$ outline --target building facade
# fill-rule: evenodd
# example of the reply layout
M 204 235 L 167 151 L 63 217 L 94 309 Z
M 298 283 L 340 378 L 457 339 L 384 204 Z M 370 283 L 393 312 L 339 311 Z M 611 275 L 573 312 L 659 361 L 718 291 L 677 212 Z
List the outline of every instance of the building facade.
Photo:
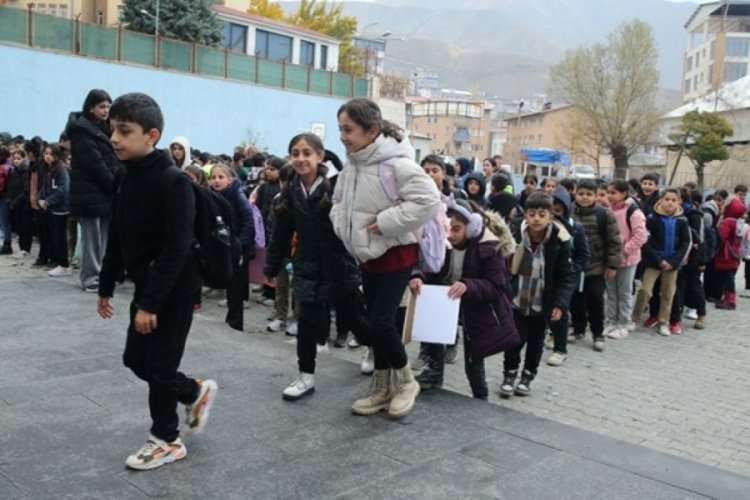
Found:
M 685 25 L 688 37 L 683 65 L 682 94 L 682 102 L 687 102 L 718 89 L 723 85 L 737 80 L 747 75 L 750 62 L 750 1 L 726 1 L 707 3 L 698 7 Z

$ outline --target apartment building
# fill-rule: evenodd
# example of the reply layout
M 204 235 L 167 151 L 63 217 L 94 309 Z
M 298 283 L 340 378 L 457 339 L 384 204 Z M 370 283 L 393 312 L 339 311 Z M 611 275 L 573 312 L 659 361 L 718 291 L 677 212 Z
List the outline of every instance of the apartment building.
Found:
M 682 102 L 688 102 L 720 88 L 725 84 L 735 81 L 747 75 L 750 62 L 750 1 L 723 0 L 699 5 L 685 25 L 688 37 L 683 65 L 682 94 Z

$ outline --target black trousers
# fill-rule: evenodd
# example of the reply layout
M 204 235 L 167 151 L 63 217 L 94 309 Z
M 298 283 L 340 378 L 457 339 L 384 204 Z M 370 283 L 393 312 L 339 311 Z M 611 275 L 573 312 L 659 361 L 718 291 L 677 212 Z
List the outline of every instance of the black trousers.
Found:
M 745 288 L 746 290 L 750 290 L 750 261 L 746 260 L 744 260 L 744 270 L 745 284 Z
M 42 264 L 48 264 L 52 262 L 51 249 L 52 223 L 51 214 L 42 210 L 36 210 L 34 213 L 35 224 L 39 241 L 39 251 L 37 261 Z
M 701 276 L 702 272 L 697 269 L 693 269 L 685 270 L 684 275 L 684 305 L 690 308 L 696 309 L 698 316 L 706 316 L 706 303 L 703 284 L 701 281 Z M 678 278 L 678 280 L 677 291 L 680 287 Z
M 130 321 L 123 360 L 125 366 L 131 369 L 136 376 L 148 383 L 149 389 L 149 407 L 152 421 L 151 434 L 160 439 L 170 442 L 179 436 L 178 426 L 177 403 L 191 404 L 197 399 L 199 391 L 197 382 L 178 371 L 193 317 L 194 300 L 183 299 L 181 302 L 165 304 L 159 313 L 157 330 L 145 336 L 135 331 L 133 320 L 137 309 L 134 301 L 130 308 Z
M 63 215 L 49 214 L 50 220 L 50 259 L 53 264 L 66 268 L 69 266 L 69 261 L 67 241 L 67 227 L 68 215 Z
M 243 259 L 242 264 L 234 269 L 234 279 L 226 291 L 227 301 L 227 312 L 225 322 L 232 328 L 236 330 L 243 331 L 244 327 L 244 302 L 249 292 L 249 259 Z
M 716 273 L 714 269 L 714 263 L 712 259 L 707 262 L 704 274 L 704 290 L 706 299 L 716 301 L 721 299 L 721 294 L 718 290 L 718 286 L 717 282 Z
M 20 250 L 30 252 L 34 233 L 34 224 L 33 211 L 28 205 L 28 203 L 25 203 L 20 206 L 13 209 L 11 212 L 17 234 L 18 234 Z
M 369 334 L 373 349 L 376 369 L 400 369 L 407 365 L 407 357 L 401 334 L 396 327 L 396 319 L 397 311 L 411 275 L 411 267 L 397 271 L 384 273 L 371 273 L 362 271 L 362 282 L 367 312 L 367 321 L 369 325 Z
M 676 322 L 681 321 L 685 306 L 686 292 L 685 288 L 686 284 L 685 270 L 683 268 L 678 271 L 675 292 L 673 297 L 672 308 L 670 314 L 670 322 Z M 659 298 L 659 305 L 660 303 L 660 294 L 653 294 Z M 654 310 L 658 310 L 658 308 Z
M 485 372 L 484 359 L 474 360 L 470 357 L 471 346 L 470 342 L 464 334 L 464 369 L 474 398 L 486 400 L 488 397 L 488 389 Z M 430 358 L 432 364 L 438 365 L 441 372 L 444 372 L 444 361 L 446 349 L 450 347 L 444 344 L 430 343 L 423 342 L 420 347 L 424 349 L 426 355 Z
M 715 271 L 716 283 L 716 290 L 720 299 L 723 298 L 726 293 L 735 293 L 735 278 L 736 270 L 730 270 L 726 271 Z
M 524 370 L 536 375 L 543 351 L 544 345 L 546 325 L 546 321 L 543 315 L 528 316 L 521 314 L 518 310 L 514 310 L 514 318 L 521 342 L 516 348 L 506 351 L 504 357 L 504 370 L 506 373 L 518 370 L 521 358 L 521 351 L 526 347 L 524 366 Z
M 550 323 L 549 327 L 554 339 L 554 351 L 563 354 L 567 354 L 567 346 L 569 319 L 569 315 L 566 310 L 559 321 Z
M 575 292 L 572 297 L 571 304 L 571 311 L 573 319 L 574 333 L 581 334 L 585 333 L 587 323 L 590 324 L 591 330 L 594 338 L 597 339 L 603 338 L 604 322 L 604 307 L 605 285 L 603 276 L 591 276 L 585 278 L 583 292 Z

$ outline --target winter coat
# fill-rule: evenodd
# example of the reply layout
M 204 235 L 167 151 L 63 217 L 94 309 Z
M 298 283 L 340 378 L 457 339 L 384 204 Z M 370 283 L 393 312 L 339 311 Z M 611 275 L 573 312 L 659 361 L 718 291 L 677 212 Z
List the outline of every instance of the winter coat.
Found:
M 255 198 L 255 204 L 260 210 L 267 229 L 266 232 L 266 241 L 270 240 L 270 231 L 272 227 L 272 211 L 273 201 L 277 194 L 279 194 L 281 184 L 278 182 L 266 182 L 258 187 Z
M 28 162 L 25 159 L 21 166 L 12 168 L 10 174 L 8 188 L 8 198 L 11 209 L 17 209 L 23 206 L 28 206 L 29 202 L 29 189 L 30 175 Z
M 111 216 L 113 194 L 113 181 L 121 165 L 115 154 L 109 138 L 94 122 L 78 111 L 71 114 L 65 131 L 71 142 L 70 200 L 71 214 L 79 216 Z
M 737 198 L 733 198 L 726 206 L 724 210 L 724 216 L 720 222 L 718 228 L 719 246 L 714 261 L 714 269 L 717 271 L 736 271 L 739 267 L 740 263 L 740 259 L 731 254 L 729 248 L 734 238 L 737 223 L 737 219 L 744 217 L 748 209 L 743 202 Z
M 622 245 L 618 223 L 612 211 L 595 204 L 589 207 L 582 207 L 576 204 L 573 209 L 572 217 L 577 220 L 584 226 L 589 247 L 590 253 L 589 261 L 585 275 L 587 277 L 604 275 L 605 269 L 616 269 L 620 268 Z M 601 215 L 596 212 L 604 211 L 605 224 L 603 233 L 599 224 Z
M 171 154 L 171 144 L 178 144 L 184 148 L 185 154 L 182 162 L 178 165 L 175 160 L 175 165 L 179 168 L 183 170 L 188 166 L 192 164 L 191 152 L 191 148 L 188 139 L 182 136 L 178 136 L 170 142 L 170 156 Z
M 0 164 L 0 198 L 8 198 L 8 186 L 10 181 L 10 177 L 12 168 L 12 164 L 10 163 Z
M 691 270 L 695 270 L 701 266 L 705 266 L 707 259 L 704 223 L 704 214 L 694 205 L 690 202 L 684 202 L 682 207 L 684 216 L 688 222 L 689 229 L 691 230 L 691 237 L 692 245 L 690 250 L 685 268 Z
M 187 175 L 177 175 L 169 185 L 165 181 L 166 169 L 174 167 L 168 154 L 160 149 L 141 159 L 127 162 L 123 173 L 117 177 L 112 223 L 109 230 L 107 248 L 100 275 L 99 296 L 112 297 L 116 281 L 121 281 L 125 273 L 135 283 L 134 304 L 139 308 L 152 313 L 158 313 L 164 305 L 184 300 L 198 300 L 202 283 L 198 259 L 193 247 L 195 239 L 194 229 L 196 212 L 193 188 Z
M 622 267 L 631 267 L 637 265 L 641 260 L 641 249 L 648 239 L 648 234 L 646 228 L 646 217 L 644 213 L 640 208 L 635 200 L 631 199 L 627 199 L 619 204 L 614 204 L 610 207 L 616 218 L 622 243 L 622 255 L 620 265 Z M 639 208 L 630 214 L 629 221 L 627 213 L 631 206 L 636 206 Z
M 464 184 L 464 191 L 466 191 L 468 199 L 477 203 L 480 207 L 484 207 L 486 204 L 485 192 L 486 190 L 486 178 L 482 173 L 478 172 L 471 172 L 466 178 Z M 468 189 L 468 182 L 473 180 L 479 183 L 480 189 L 477 195 L 471 195 Z
M 575 273 L 571 263 L 571 255 L 570 234 L 563 228 L 556 224 L 552 224 L 552 231 L 549 238 L 544 247 L 544 277 L 543 308 L 544 314 L 549 315 L 555 307 L 565 311 L 569 310 L 571 297 L 576 285 Z M 527 250 L 522 243 L 520 231 L 516 237 L 516 242 L 519 244 L 513 257 L 513 263 L 511 268 L 512 280 L 512 289 L 514 298 L 518 293 L 518 284 L 519 280 L 518 269 L 523 253 Z
M 39 200 L 43 200 L 47 203 L 46 211 L 56 215 L 66 215 L 70 212 L 69 197 L 70 180 L 68 169 L 61 165 L 55 172 L 49 171 L 49 183 L 40 195 Z
M 464 331 L 470 351 L 470 359 L 478 360 L 519 345 L 520 340 L 513 317 L 513 306 L 508 296 L 509 290 L 509 277 L 503 254 L 514 247 L 514 240 L 504 223 L 506 230 L 499 238 L 487 228 L 478 236 L 467 242 L 460 281 L 466 285 L 466 291 L 461 300 L 461 315 Z M 439 273 L 422 275 L 417 274 L 426 284 L 446 284 L 445 278 L 451 274 L 451 250 L 447 250 L 445 264 Z
M 647 217 L 646 226 L 649 236 L 647 243 L 642 248 L 643 263 L 645 267 L 659 269 L 662 260 L 666 260 L 675 270 L 680 268 L 684 261 L 690 246 L 690 233 L 687 221 L 683 215 L 683 211 L 680 206 L 673 215 L 667 215 L 663 210 L 660 203 L 656 204 L 654 214 Z
M 252 212 L 249 202 L 244 195 L 241 183 L 236 178 L 225 190 L 220 193 L 229 203 L 232 208 L 233 220 L 233 227 L 236 231 L 236 235 L 242 247 L 242 254 L 244 259 L 251 259 L 255 257 L 255 231 Z
M 348 154 L 348 165 L 340 172 L 334 193 L 330 215 L 336 235 L 340 238 L 347 249 L 359 262 L 364 263 L 384 255 L 390 248 L 417 243 L 418 230 L 429 220 L 437 215 L 442 205 L 440 194 L 432 179 L 412 160 L 415 151 L 406 139 L 400 142 L 393 138 L 380 135 L 373 143 L 359 151 Z M 392 161 L 400 198 L 396 203 L 386 194 L 380 179 L 380 163 L 386 161 Z M 372 233 L 367 227 L 376 222 L 381 234 Z
M 555 217 L 555 220 L 563 226 L 571 237 L 571 263 L 575 276 L 576 290 L 582 290 L 584 275 L 589 263 L 590 255 L 590 251 L 585 228 L 580 222 L 572 218 L 571 214 L 572 204 L 568 190 L 561 186 L 559 186 L 552 192 L 554 201 L 559 202 L 564 208 L 564 212 L 562 217 Z M 516 238 L 520 240 L 520 232 Z
M 360 283 L 360 273 L 358 265 L 335 234 L 329 214 L 331 190 L 329 184 L 323 179 L 307 197 L 298 176 L 294 173 L 288 184 L 288 190 L 281 193 L 286 209 L 277 214 L 270 242 L 267 248 L 264 272 L 268 277 L 276 277 L 281 270 L 284 260 L 288 258 L 290 243 L 295 232 L 298 234 L 296 251 L 292 258 L 294 276 L 292 281 L 295 296 L 302 302 L 310 302 L 315 303 L 333 301 L 347 294 L 354 293 Z

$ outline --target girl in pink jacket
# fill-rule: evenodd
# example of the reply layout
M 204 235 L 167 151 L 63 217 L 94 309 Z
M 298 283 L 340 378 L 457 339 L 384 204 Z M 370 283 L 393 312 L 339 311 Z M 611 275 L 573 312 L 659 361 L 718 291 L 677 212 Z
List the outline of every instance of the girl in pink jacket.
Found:
M 633 305 L 633 284 L 637 266 L 641 259 L 641 247 L 647 242 L 646 217 L 635 200 L 629 197 L 629 184 L 623 180 L 615 180 L 608 185 L 608 195 L 610 207 L 616 218 L 619 227 L 622 244 L 622 254 L 620 266 L 614 279 L 606 281 L 606 292 L 607 296 L 605 336 L 616 339 L 627 337 L 629 331 L 633 331 L 636 326 L 631 320 Z

